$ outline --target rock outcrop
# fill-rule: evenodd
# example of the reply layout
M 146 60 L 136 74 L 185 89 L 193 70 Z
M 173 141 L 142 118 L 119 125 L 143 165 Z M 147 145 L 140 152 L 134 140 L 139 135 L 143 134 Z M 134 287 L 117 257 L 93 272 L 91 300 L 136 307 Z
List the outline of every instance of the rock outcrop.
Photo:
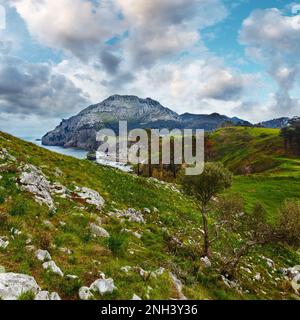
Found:
M 29 293 L 37 294 L 40 290 L 40 288 L 33 277 L 26 275 L 22 274 L 8 273 L 0 273 L 0 298 L 3 300 L 17 300 L 21 294 L 31 292 Z
M 54 210 L 55 206 L 54 202 L 51 196 L 51 184 L 41 170 L 36 167 L 32 165 L 27 164 L 22 168 L 22 172 L 20 178 L 20 184 L 22 189 L 33 194 L 37 202 L 41 204 L 46 204 L 50 209 Z
M 163 128 L 178 129 L 185 128 L 204 129 L 210 131 L 219 128 L 223 123 L 228 122 L 246 124 L 251 124 L 243 120 L 236 118 L 231 118 L 215 113 L 211 115 L 201 115 L 185 114 L 181 116 L 169 109 L 164 107 L 158 102 L 149 98 L 144 99 L 134 96 L 128 96 L 114 95 L 98 104 L 90 106 L 75 116 L 67 120 L 63 120 L 54 130 L 46 134 L 42 139 L 43 145 L 70 147 L 76 147 L 91 151 L 95 151 L 99 145 L 96 139 L 96 134 L 100 129 L 108 127 L 113 129 L 118 133 L 118 122 L 125 119 L 128 123 L 128 129 L 143 128 L 153 128 L 158 129 Z

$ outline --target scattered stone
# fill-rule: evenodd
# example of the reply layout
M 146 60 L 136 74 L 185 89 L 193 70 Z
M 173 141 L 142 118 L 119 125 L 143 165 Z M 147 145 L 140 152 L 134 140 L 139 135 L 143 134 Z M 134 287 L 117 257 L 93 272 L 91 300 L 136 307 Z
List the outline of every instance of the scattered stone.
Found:
M 268 266 L 268 267 L 273 269 L 275 266 L 275 265 L 274 261 L 269 258 L 262 256 L 262 257 L 266 262 Z
M 60 296 L 57 294 L 59 293 L 53 292 L 50 294 L 50 300 L 54 300 L 52 301 L 57 300 L 55 301 L 61 300 Z
M 98 292 L 101 295 L 110 294 L 116 289 L 113 279 L 109 278 L 111 279 L 101 279 L 97 280 L 90 286 L 90 290 L 94 292 Z
M 25 249 L 29 252 L 31 252 L 36 251 L 36 247 L 33 245 L 29 245 L 25 246 Z
M 151 210 L 148 208 L 144 208 L 143 211 L 144 214 L 151 214 Z
M 51 294 L 47 291 L 41 291 L 35 296 L 35 300 L 43 301 L 48 300 L 61 300 L 60 296 L 56 292 L 52 292 Z
M 100 227 L 93 223 L 91 223 L 90 226 L 90 230 L 92 234 L 98 237 L 102 237 L 107 238 L 110 236 L 109 234 L 104 228 Z
M 10 229 L 10 232 L 12 236 L 17 236 L 22 234 L 22 231 L 19 230 L 13 227 L 13 228 Z
M 137 300 L 135 301 L 142 300 L 140 297 L 135 294 L 134 294 L 131 300 Z
M 137 232 L 135 232 L 131 230 L 127 229 L 123 229 L 122 232 L 126 232 L 126 233 L 130 234 L 138 239 L 141 239 L 142 237 L 142 235 Z
M 0 238 L 0 248 L 4 250 L 8 247 L 9 243 L 9 241 L 6 241 Z
M 70 255 L 72 254 L 72 251 L 71 250 L 67 248 L 62 247 L 58 249 L 60 250 L 59 251 L 65 254 Z
M 296 294 L 300 294 L 300 272 L 299 274 L 295 276 L 291 282 L 291 285 L 294 290 Z
M 65 198 L 64 199 L 69 197 L 69 193 L 70 193 L 68 189 L 64 186 L 59 183 L 56 182 L 51 185 L 51 194 L 60 196 L 61 198 Z
M 211 268 L 212 265 L 210 259 L 207 257 L 203 257 L 199 260 L 201 260 L 202 264 L 205 268 Z
M 84 187 L 83 188 L 77 187 L 76 188 L 75 192 L 78 197 L 84 200 L 85 200 L 86 203 L 96 206 L 97 210 L 101 210 L 105 204 L 105 201 L 100 195 L 97 191 Z
M 285 268 L 280 270 L 283 274 L 291 280 L 291 285 L 294 290 L 296 294 L 300 294 L 300 265 L 297 266 L 289 268 Z
M 61 269 L 57 266 L 53 260 L 51 260 L 51 261 L 43 263 L 43 268 L 47 270 L 49 270 L 53 273 L 58 275 L 62 277 L 64 276 L 64 274 Z
M 33 277 L 26 275 L 22 274 L 10 273 L 0 273 L 0 298 L 3 300 L 17 300 L 20 295 L 24 293 L 31 292 L 36 295 L 40 290 L 40 288 Z
M 47 227 L 49 229 L 53 230 L 55 228 L 51 221 L 47 220 L 44 220 L 43 223 L 43 225 Z
M 8 152 L 7 149 L 3 148 L 0 151 L 0 159 L 12 162 L 16 162 L 18 160 Z
M 61 227 L 65 227 L 66 225 L 66 223 L 62 221 L 60 221 L 59 224 Z
M 124 273 L 129 273 L 132 269 L 132 267 L 130 266 L 125 266 L 121 268 L 121 271 L 126 272 Z
M 66 278 L 71 279 L 69 280 L 74 280 L 78 279 L 78 276 L 74 275 L 72 275 L 68 274 L 67 276 L 66 274 Z
M 255 277 L 254 275 L 254 280 L 257 281 L 261 281 L 262 278 L 260 273 L 256 273 Z
M 57 177 L 59 177 L 63 175 L 63 173 L 57 166 L 55 169 L 54 175 Z
M 187 300 L 187 298 L 182 292 L 183 288 L 183 284 L 182 283 L 176 276 L 176 275 L 171 272 L 169 272 L 169 275 L 177 291 L 179 299 L 177 300 Z
M 22 168 L 23 172 L 21 173 L 20 180 L 21 188 L 26 191 L 32 193 L 34 196 L 36 201 L 40 204 L 46 204 L 51 210 L 55 210 L 54 202 L 51 196 L 51 187 L 50 183 L 46 177 L 41 170 L 36 167 L 32 165 L 27 164 Z
M 93 293 L 91 292 L 90 288 L 86 287 L 81 287 L 79 290 L 78 294 L 80 299 L 83 300 L 92 300 L 94 297 Z
M 107 214 L 110 216 L 112 216 L 118 218 L 123 218 L 121 217 L 128 218 L 129 222 L 134 222 L 142 224 L 145 224 L 145 221 L 142 212 L 134 209 L 132 208 L 128 208 L 130 209 L 122 211 L 120 210 L 116 210 L 115 212 L 111 212 Z
M 231 281 L 222 275 L 221 277 L 224 284 L 229 288 L 231 288 L 238 289 L 239 287 L 238 283 L 234 281 Z
M 40 249 L 35 252 L 35 254 L 36 258 L 40 261 L 44 262 L 52 260 L 50 253 L 46 250 L 42 250 Z

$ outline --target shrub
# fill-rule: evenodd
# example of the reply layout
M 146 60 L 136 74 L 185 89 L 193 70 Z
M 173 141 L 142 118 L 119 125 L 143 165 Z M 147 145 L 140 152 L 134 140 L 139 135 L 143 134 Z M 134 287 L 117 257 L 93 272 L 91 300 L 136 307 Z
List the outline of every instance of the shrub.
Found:
M 9 219 L 8 215 L 4 213 L 0 212 L 0 227 L 2 227 L 6 225 Z
M 1 191 L 0 194 L 0 205 L 5 203 L 5 196 Z
M 15 198 L 17 199 L 13 202 L 11 209 L 10 207 L 9 214 L 12 216 L 22 216 L 26 214 L 27 210 L 27 205 L 24 199 L 19 198 Z
M 35 298 L 35 296 L 34 292 L 30 291 L 26 292 L 21 293 L 19 297 L 18 296 L 18 300 L 23 300 L 27 301 L 36 299 Z
M 106 243 L 111 252 L 117 255 L 119 255 L 123 254 L 126 250 L 128 246 L 128 235 L 124 233 L 120 233 L 118 234 L 114 234 L 109 237 L 106 241 Z
M 51 236 L 47 233 L 43 232 L 45 233 L 41 233 L 40 236 L 39 240 L 40 248 L 44 250 L 48 250 L 50 248 L 52 239 L 51 240 Z
M 218 218 L 223 221 L 230 221 L 233 219 L 238 218 L 238 217 L 244 210 L 244 200 L 240 195 L 236 194 L 228 196 L 222 196 L 218 198 L 218 201 L 216 205 L 216 208 L 218 212 Z
M 300 245 L 300 201 L 286 201 L 280 209 L 279 214 L 278 232 L 279 236 L 282 241 L 287 243 L 292 246 L 296 247 Z

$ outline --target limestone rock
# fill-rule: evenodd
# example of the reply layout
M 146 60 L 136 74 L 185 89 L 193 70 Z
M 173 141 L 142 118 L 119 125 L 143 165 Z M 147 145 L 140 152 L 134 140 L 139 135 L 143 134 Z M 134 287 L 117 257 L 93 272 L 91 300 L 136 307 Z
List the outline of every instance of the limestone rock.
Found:
M 51 261 L 43 263 L 43 268 L 47 270 L 49 270 L 53 273 L 58 275 L 62 277 L 64 276 L 64 273 L 62 271 L 56 264 L 52 259 Z
M 22 174 L 21 172 L 20 180 L 21 188 L 26 191 L 32 193 L 34 196 L 36 201 L 41 204 L 46 204 L 51 210 L 55 209 L 54 201 L 51 196 L 51 187 L 50 183 L 45 176 L 41 170 L 36 167 L 32 165 L 26 164 L 22 169 Z
M 134 294 L 131 300 L 136 300 L 134 301 L 142 300 L 140 297 L 135 294 Z
M 182 293 L 183 287 L 183 285 L 181 281 L 171 272 L 170 271 L 169 275 L 178 293 L 179 300 L 187 300 L 187 297 Z
M 35 254 L 36 258 L 40 261 L 44 262 L 49 261 L 52 259 L 51 256 L 47 250 L 42 250 L 40 249 L 35 252 Z
M 8 247 L 9 243 L 8 239 L 7 241 L 6 241 L 0 238 L 0 248 L 4 250 Z
M 98 237 L 102 237 L 107 238 L 110 236 L 109 234 L 104 228 L 100 227 L 93 223 L 91 223 L 90 226 L 90 230 L 92 233 L 93 234 Z
M 80 299 L 83 300 L 92 300 L 94 296 L 90 289 L 91 288 L 85 287 L 81 287 L 78 294 Z
M 203 257 L 200 259 L 202 263 L 205 268 L 211 268 L 212 265 L 210 259 L 207 257 Z
M 77 187 L 76 188 L 75 192 L 78 197 L 84 200 L 85 200 L 86 203 L 96 206 L 97 210 L 101 210 L 105 204 L 105 201 L 100 195 L 97 191 L 84 187 L 83 188 Z
M 51 294 L 47 291 L 40 291 L 40 293 L 39 291 L 35 297 L 35 300 L 43 301 L 46 300 L 61 300 L 60 296 L 56 292 L 52 292 Z
M 101 295 L 110 294 L 116 289 L 113 279 L 109 278 L 111 279 L 101 279 L 97 280 L 90 286 L 90 290 L 94 292 L 98 292 Z
M 20 295 L 24 293 L 31 292 L 37 294 L 40 290 L 40 288 L 33 277 L 26 275 L 22 274 L 10 273 L 0 273 L 0 295 L 1 299 L 6 300 L 17 300 Z

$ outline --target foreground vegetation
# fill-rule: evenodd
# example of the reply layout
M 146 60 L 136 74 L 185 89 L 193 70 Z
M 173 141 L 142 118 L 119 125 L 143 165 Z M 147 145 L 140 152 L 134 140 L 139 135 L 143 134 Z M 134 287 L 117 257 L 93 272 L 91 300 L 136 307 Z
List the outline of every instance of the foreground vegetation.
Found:
M 56 291 L 65 299 L 78 299 L 78 289 L 91 283 L 98 278 L 100 272 L 114 279 L 117 290 L 98 299 L 131 299 L 134 293 L 144 299 L 162 299 L 179 298 L 177 291 L 167 272 L 154 276 L 142 276 L 135 271 L 138 267 L 153 273 L 161 267 L 174 273 L 184 283 L 183 294 L 190 299 L 297 299 L 295 292 L 279 269 L 300 265 L 300 257 L 296 248 L 285 243 L 269 243 L 263 246 L 257 245 L 242 258 L 233 278 L 224 281 L 224 266 L 245 239 L 246 233 L 239 229 L 219 233 L 216 224 L 222 228 L 224 222 L 218 220 L 219 213 L 226 208 L 232 199 L 236 199 L 229 208 L 238 207 L 236 213 L 250 215 L 257 211 L 257 202 L 267 212 L 267 223 L 276 223 L 280 217 L 279 210 L 285 200 L 299 199 L 300 181 L 297 158 L 285 154 L 281 138 L 276 130 L 241 128 L 221 128 L 211 136 L 213 143 L 212 160 L 222 161 L 235 175 L 232 187 L 223 194 L 218 202 L 212 201 L 210 208 L 209 225 L 213 226 L 209 232 L 218 236 L 211 247 L 210 267 L 200 259 L 203 240 L 203 227 L 198 205 L 195 200 L 181 193 L 172 185 L 106 168 L 92 163 L 53 153 L 3 133 L 0 134 L 0 149 L 4 148 L 17 160 L 9 162 L 6 158 L 0 159 L 0 235 L 11 239 L 7 250 L 0 249 L 0 265 L 8 271 L 33 275 L 41 287 L 50 291 Z M 17 185 L 21 163 L 28 163 L 40 168 L 52 183 L 58 182 L 72 191 L 77 186 L 90 188 L 98 192 L 105 200 L 105 205 L 100 212 L 93 206 L 74 199 L 55 197 L 56 211 L 50 210 L 47 206 L 38 204 L 30 193 L 22 191 Z M 77 275 L 78 279 L 63 278 L 44 270 L 32 252 L 28 251 L 28 245 L 48 250 L 55 261 L 66 274 Z M 145 225 L 108 215 L 115 209 L 123 210 L 130 208 L 145 211 Z M 91 222 L 100 222 L 109 233 L 109 239 L 93 238 L 88 227 Z M 130 265 L 133 271 L 125 272 L 121 269 Z M 140 234 L 140 238 L 134 236 L 132 232 Z M 121 232 L 129 229 L 131 233 Z M 16 235 L 15 230 L 22 232 Z

